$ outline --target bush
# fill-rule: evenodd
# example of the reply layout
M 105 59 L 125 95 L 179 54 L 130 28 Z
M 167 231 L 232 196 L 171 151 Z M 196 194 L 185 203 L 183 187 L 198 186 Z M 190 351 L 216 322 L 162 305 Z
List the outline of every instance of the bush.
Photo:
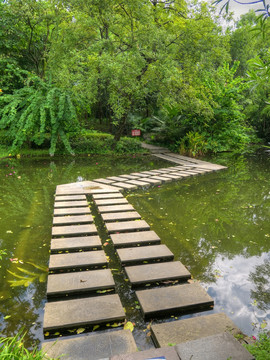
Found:
M 270 340 L 269 333 L 267 333 L 266 331 L 259 334 L 259 340 L 255 340 L 257 341 L 253 344 L 251 344 L 245 345 L 245 346 L 249 352 L 253 355 L 254 355 L 256 360 L 270 360 Z

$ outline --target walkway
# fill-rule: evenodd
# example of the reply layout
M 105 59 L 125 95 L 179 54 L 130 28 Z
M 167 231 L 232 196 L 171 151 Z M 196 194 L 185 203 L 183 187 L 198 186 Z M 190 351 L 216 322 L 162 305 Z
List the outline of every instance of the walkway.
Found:
M 145 221 L 121 193 L 122 191 L 164 183 L 223 169 L 224 167 L 172 154 L 163 148 L 151 147 L 152 155 L 177 163 L 174 167 L 141 172 L 95 180 L 57 186 L 55 200 L 47 292 L 48 301 L 45 306 L 44 323 L 44 334 L 54 338 L 60 332 L 65 335 L 55 343 L 55 338 L 43 342 L 43 348 L 51 358 L 64 354 L 63 360 L 80 359 L 144 359 L 158 357 L 182 360 L 193 359 L 238 359 L 254 359 L 238 342 L 232 335 L 241 332 L 225 314 L 216 314 L 200 316 L 185 320 L 180 320 L 151 325 L 151 333 L 154 343 L 159 348 L 138 352 L 131 330 L 120 329 L 127 320 L 119 295 L 115 291 L 115 284 L 112 272 L 108 267 L 106 252 L 108 241 L 102 243 L 95 224 L 96 220 L 91 213 L 86 196 L 90 196 L 94 203 L 92 211 L 97 211 L 110 237 L 110 241 L 116 252 L 120 266 L 125 269 L 127 280 L 134 290 L 143 317 L 149 319 L 162 318 L 177 314 L 195 313 L 211 309 L 214 304 L 213 300 L 200 285 L 189 281 L 191 275 L 181 262 L 173 261 L 174 255 Z M 109 326 L 119 328 L 113 331 L 104 329 Z M 71 335 L 79 328 L 76 335 Z

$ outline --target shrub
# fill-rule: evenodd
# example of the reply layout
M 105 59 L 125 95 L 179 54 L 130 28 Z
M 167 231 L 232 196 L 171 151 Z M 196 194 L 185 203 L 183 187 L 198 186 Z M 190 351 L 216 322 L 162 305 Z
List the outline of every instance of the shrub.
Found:
M 259 334 L 259 340 L 255 340 L 257 341 L 253 344 L 251 344 L 245 345 L 245 346 L 249 352 L 253 355 L 254 355 L 256 360 L 270 360 L 270 340 L 269 333 L 268 333 L 265 331 Z

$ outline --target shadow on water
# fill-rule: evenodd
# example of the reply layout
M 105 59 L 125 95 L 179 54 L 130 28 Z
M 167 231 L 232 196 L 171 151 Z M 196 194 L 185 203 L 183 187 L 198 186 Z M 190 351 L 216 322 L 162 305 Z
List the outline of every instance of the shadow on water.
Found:
M 151 226 L 175 255 L 175 259 L 186 265 L 195 279 L 199 280 L 216 302 L 213 312 L 225 312 L 242 330 L 250 335 L 267 325 L 270 317 L 269 270 L 270 229 L 269 220 L 269 168 L 270 159 L 264 156 L 254 156 L 230 158 L 220 158 L 216 160 L 229 166 L 228 170 L 209 174 L 145 190 L 138 190 L 128 194 L 128 200 Z M 28 346 L 43 339 L 42 328 L 43 310 L 46 299 L 46 283 L 44 278 L 45 270 L 48 264 L 55 185 L 61 184 L 170 166 L 172 164 L 147 157 L 140 157 L 116 158 L 100 157 L 80 158 L 38 159 L 4 160 L 0 162 L 0 249 L 7 249 L 7 254 L 1 262 L 0 275 L 1 282 L 0 291 L 0 330 L 3 335 L 10 336 L 15 335 L 22 326 L 28 330 Z M 148 325 L 142 319 L 133 293 L 125 279 L 125 274 L 119 267 L 114 251 L 107 246 L 110 257 L 110 265 L 117 283 L 117 291 L 125 301 L 123 305 L 126 309 L 129 320 L 136 323 L 134 334 L 137 341 L 144 349 L 151 345 L 144 332 Z M 186 315 L 178 318 L 186 318 L 192 315 Z M 107 235 L 103 233 L 104 241 Z

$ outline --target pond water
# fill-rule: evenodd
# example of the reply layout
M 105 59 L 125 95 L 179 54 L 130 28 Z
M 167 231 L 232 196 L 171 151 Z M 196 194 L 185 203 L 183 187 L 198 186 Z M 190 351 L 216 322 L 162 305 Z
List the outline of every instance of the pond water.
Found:
M 166 244 L 175 254 L 175 258 L 187 266 L 196 281 L 200 281 L 215 301 L 215 307 L 211 312 L 224 312 L 248 335 L 256 334 L 260 328 L 268 327 L 270 316 L 270 237 L 269 208 L 270 158 L 262 155 L 212 159 L 229 166 L 228 170 L 209 174 L 145 190 L 138 190 L 128 194 L 128 199 L 162 239 L 162 243 Z M 157 168 L 172 165 L 148 156 L 118 158 L 102 157 L 39 159 L 9 159 L 0 161 L 0 249 L 6 249 L 7 255 L 3 255 L 0 271 L 0 333 L 6 336 L 14 336 L 22 326 L 28 330 L 28 346 L 43 339 L 42 330 L 43 310 L 46 299 L 46 283 L 49 254 L 51 226 L 55 187 L 60 184 Z M 138 344 L 142 349 L 152 346 L 151 340 L 145 336 L 146 323 L 142 319 L 139 311 L 134 304 L 134 296 L 119 271 L 114 273 L 123 305 L 126 309 L 128 319 L 136 323 L 134 334 Z M 109 267 L 117 268 L 117 261 L 112 257 Z M 102 236 L 106 238 L 104 230 Z

